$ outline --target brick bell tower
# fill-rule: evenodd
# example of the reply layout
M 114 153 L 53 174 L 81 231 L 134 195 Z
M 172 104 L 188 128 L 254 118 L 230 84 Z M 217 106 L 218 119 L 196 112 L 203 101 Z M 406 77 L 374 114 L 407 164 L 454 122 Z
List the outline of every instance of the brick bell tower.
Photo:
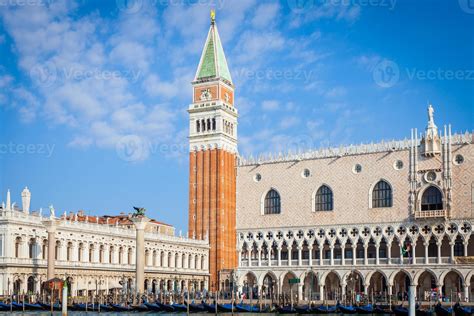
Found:
M 214 291 L 224 288 L 218 286 L 227 278 L 231 270 L 237 268 L 236 235 L 236 166 L 237 144 L 237 121 L 238 113 L 234 105 L 234 88 L 215 20 L 215 13 L 211 10 L 211 24 L 193 83 L 193 101 L 188 110 L 190 117 L 190 132 L 189 136 L 190 146 L 189 209 L 189 236 L 199 239 L 209 238 L 210 248 L 209 262 L 210 276 L 209 290 Z

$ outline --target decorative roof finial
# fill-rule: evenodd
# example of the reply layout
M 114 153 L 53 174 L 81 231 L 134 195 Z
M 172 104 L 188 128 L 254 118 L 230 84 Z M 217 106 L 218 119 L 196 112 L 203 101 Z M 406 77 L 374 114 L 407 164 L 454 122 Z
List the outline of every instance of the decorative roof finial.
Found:
M 212 24 L 216 23 L 215 22 L 215 14 L 216 16 L 215 11 L 213 8 L 210 13 L 211 23 Z

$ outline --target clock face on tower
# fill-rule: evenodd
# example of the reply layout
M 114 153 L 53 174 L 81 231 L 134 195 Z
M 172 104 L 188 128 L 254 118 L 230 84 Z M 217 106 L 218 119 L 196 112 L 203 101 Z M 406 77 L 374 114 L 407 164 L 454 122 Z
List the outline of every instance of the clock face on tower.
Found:
M 206 101 L 211 99 L 212 97 L 212 93 L 211 95 L 210 89 L 204 89 L 202 90 L 201 91 L 201 95 L 200 97 L 201 101 Z

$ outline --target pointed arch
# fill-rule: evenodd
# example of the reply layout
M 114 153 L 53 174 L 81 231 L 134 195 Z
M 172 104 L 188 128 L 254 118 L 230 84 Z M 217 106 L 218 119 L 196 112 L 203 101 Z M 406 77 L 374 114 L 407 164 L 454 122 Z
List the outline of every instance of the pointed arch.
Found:
M 369 204 L 370 208 L 385 208 L 393 206 L 393 190 L 391 185 L 386 179 L 381 179 L 373 185 L 370 190 L 369 199 Z
M 420 197 L 419 202 L 421 212 L 422 211 L 443 210 L 444 208 L 444 197 L 441 189 L 432 184 L 427 187 L 420 193 Z
M 274 188 L 269 189 L 263 196 L 262 194 L 261 209 L 261 215 L 280 214 L 281 212 L 281 196 L 279 192 Z
M 315 192 L 313 195 L 313 210 L 314 212 L 319 211 L 332 211 L 334 207 L 334 202 L 333 191 L 330 186 L 326 184 L 322 184 Z

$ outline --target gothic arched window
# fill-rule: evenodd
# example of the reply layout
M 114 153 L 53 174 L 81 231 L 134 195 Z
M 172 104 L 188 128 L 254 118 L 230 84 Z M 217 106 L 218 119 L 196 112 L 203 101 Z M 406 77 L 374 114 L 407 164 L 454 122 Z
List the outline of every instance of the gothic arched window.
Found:
M 390 185 L 386 181 L 382 180 L 381 179 L 374 187 L 372 193 L 372 208 L 392 207 L 392 189 Z
M 264 202 L 264 214 L 280 214 L 281 210 L 281 201 L 279 193 L 276 190 L 272 189 L 266 194 Z
M 333 193 L 331 189 L 327 186 L 323 185 L 317 190 L 315 198 L 315 211 L 329 211 L 333 210 Z
M 422 196 L 421 203 L 421 211 L 442 210 L 443 208 L 442 195 L 439 189 L 433 186 L 429 186 L 424 192 Z

